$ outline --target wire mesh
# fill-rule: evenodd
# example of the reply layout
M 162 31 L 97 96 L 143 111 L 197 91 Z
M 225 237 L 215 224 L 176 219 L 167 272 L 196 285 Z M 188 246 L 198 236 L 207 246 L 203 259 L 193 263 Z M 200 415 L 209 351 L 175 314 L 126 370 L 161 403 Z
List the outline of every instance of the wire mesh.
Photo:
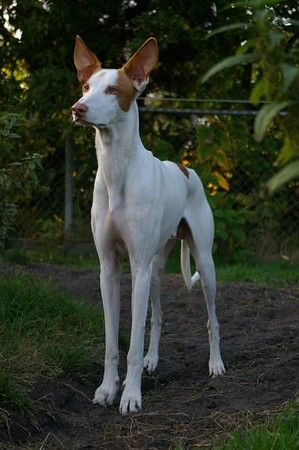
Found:
M 215 213 L 217 253 L 228 252 L 245 255 L 248 249 L 260 259 L 269 259 L 279 257 L 286 259 L 298 258 L 299 228 L 299 185 L 295 181 L 271 196 L 266 195 L 263 190 L 265 183 L 278 169 L 274 165 L 275 157 L 263 150 L 262 144 L 258 153 L 252 154 L 252 148 L 243 141 L 242 157 L 236 160 L 227 180 L 228 186 L 221 182 L 216 187 L 203 176 L 203 181 L 209 201 Z M 52 179 L 45 179 L 45 190 L 35 195 L 31 202 L 23 206 L 18 218 L 17 231 L 20 238 L 54 240 L 63 239 L 64 213 L 65 174 L 64 157 L 60 151 L 45 159 L 44 164 Z M 92 199 L 92 186 L 96 168 L 96 159 L 92 155 L 92 170 L 90 163 L 85 171 L 79 173 L 80 162 L 76 157 L 75 151 L 73 172 L 74 190 L 73 200 L 74 204 L 74 227 L 72 235 L 74 241 L 92 241 L 90 229 L 90 210 Z M 185 142 L 183 151 L 178 152 L 176 159 L 182 161 L 188 152 L 188 147 L 197 146 L 198 131 L 194 122 L 195 110 L 189 109 L 183 113 L 189 117 L 190 128 L 185 131 L 180 130 L 180 142 Z M 161 113 L 158 109 L 152 108 L 142 111 L 142 119 L 145 123 L 145 128 L 155 126 L 154 122 Z M 206 170 L 199 159 L 194 165 L 200 177 Z M 214 109 L 210 113 L 221 124 L 222 119 Z M 175 113 L 169 108 L 164 108 L 163 115 Z M 253 119 L 244 117 L 233 117 L 236 121 Z M 249 164 L 259 168 L 256 174 Z M 215 138 L 212 127 L 210 141 Z M 235 111 L 225 111 L 232 116 Z M 221 198 L 221 193 L 226 195 L 225 200 Z M 157 157 L 161 156 L 157 146 Z M 187 162 L 192 168 L 192 160 Z M 193 135 L 189 137 L 191 127 Z M 207 113 L 198 115 L 206 117 Z

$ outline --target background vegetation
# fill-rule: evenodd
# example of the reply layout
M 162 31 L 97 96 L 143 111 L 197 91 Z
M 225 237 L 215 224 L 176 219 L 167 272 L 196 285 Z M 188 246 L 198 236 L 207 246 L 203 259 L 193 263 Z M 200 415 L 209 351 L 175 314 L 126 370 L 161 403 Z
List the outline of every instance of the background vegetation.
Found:
M 283 187 L 270 198 L 264 189 L 274 189 L 268 182 L 285 164 L 296 163 L 298 148 L 298 5 L 296 1 L 258 0 L 229 3 L 223 0 L 205 2 L 153 0 L 140 1 L 114 0 L 109 1 L 5 0 L 0 7 L 0 40 L 1 62 L 0 97 L 0 166 L 1 211 L 0 240 L 15 236 L 33 239 L 62 240 L 64 220 L 64 151 L 68 141 L 74 144 L 74 165 L 73 169 L 75 225 L 73 239 L 90 240 L 89 215 L 96 163 L 92 130 L 73 127 L 70 118 L 70 107 L 80 94 L 72 59 L 75 34 L 80 34 L 103 62 L 104 67 L 120 67 L 148 36 L 156 35 L 160 49 L 160 63 L 153 75 L 147 97 L 141 104 L 157 107 L 170 105 L 163 98 L 189 98 L 188 108 L 198 107 L 195 98 L 249 99 L 252 103 L 247 109 L 262 108 L 256 121 L 252 117 L 189 116 L 143 113 L 141 131 L 145 145 L 162 159 L 171 159 L 196 168 L 204 183 L 216 220 L 216 257 L 229 260 L 243 260 L 255 256 L 293 258 L 298 240 L 298 184 L 294 176 L 296 166 L 282 174 Z M 185 107 L 186 103 L 179 100 L 170 103 L 175 107 Z M 285 118 L 277 115 L 282 109 L 290 112 Z M 243 105 L 233 104 L 230 109 L 243 109 Z M 269 100 L 276 103 L 269 105 L 260 103 Z M 202 107 L 213 105 L 207 101 Z M 204 73 L 206 82 L 202 84 Z

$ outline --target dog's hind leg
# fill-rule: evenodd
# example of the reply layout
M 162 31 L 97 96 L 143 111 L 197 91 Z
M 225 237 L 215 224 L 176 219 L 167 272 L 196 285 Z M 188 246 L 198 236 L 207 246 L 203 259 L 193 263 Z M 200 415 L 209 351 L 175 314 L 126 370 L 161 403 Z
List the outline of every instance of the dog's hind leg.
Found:
M 219 332 L 219 326 L 216 314 L 216 307 L 215 303 L 216 291 L 216 284 L 215 269 L 212 254 L 212 249 L 214 234 L 214 225 L 212 213 L 207 200 L 204 198 L 201 203 L 200 207 L 192 207 L 187 210 L 187 214 L 184 216 L 189 226 L 189 233 L 187 240 L 192 254 L 195 260 L 197 269 L 199 273 L 206 302 L 208 315 L 208 320 L 207 325 L 209 337 L 210 350 L 209 367 L 209 375 L 214 376 L 223 374 L 225 370 L 221 357 L 219 341 L 220 341 Z
M 175 244 L 176 239 L 170 239 L 167 243 L 164 249 L 158 254 L 154 256 L 151 266 L 151 278 L 150 291 L 151 307 L 152 311 L 151 316 L 151 324 L 150 341 L 148 351 L 144 359 L 144 366 L 149 372 L 153 372 L 156 369 L 159 357 L 159 345 L 161 333 L 162 319 L 160 296 L 161 275 L 163 274 L 166 262 L 170 252 Z

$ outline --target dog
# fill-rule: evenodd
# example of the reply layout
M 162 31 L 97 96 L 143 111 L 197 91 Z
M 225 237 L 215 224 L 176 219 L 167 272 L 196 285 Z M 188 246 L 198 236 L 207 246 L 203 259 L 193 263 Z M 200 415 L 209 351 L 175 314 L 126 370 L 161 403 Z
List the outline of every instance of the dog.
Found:
M 95 392 L 94 402 L 103 406 L 112 405 L 119 389 L 118 362 L 119 358 L 118 345 L 120 298 L 120 271 L 119 258 L 125 248 L 129 256 L 132 278 L 132 316 L 130 345 L 127 357 L 127 369 L 119 409 L 122 414 L 139 410 L 142 406 L 141 379 L 144 367 L 150 372 L 155 371 L 158 361 L 158 350 L 161 332 L 160 279 L 168 256 L 177 239 L 181 240 L 181 265 L 184 281 L 189 290 L 200 278 L 207 306 L 209 343 L 210 347 L 209 372 L 212 377 L 225 373 L 219 346 L 219 327 L 215 309 L 216 284 L 212 248 L 214 233 L 213 216 L 201 182 L 195 171 L 168 161 L 162 162 L 143 146 L 139 133 L 139 116 L 136 100 L 146 87 L 151 72 L 158 62 L 158 48 L 156 38 L 150 37 L 121 69 L 103 69 L 97 56 L 89 50 L 81 38 L 77 35 L 74 53 L 74 61 L 82 88 L 82 96 L 71 108 L 74 122 L 96 128 L 95 143 L 98 164 L 98 168 L 95 180 L 91 213 L 91 225 L 95 244 L 100 262 L 100 284 L 105 320 L 105 361 L 103 381 Z M 148 352 L 144 358 L 144 334 L 149 297 L 152 307 L 150 340 Z M 197 272 L 192 276 L 190 270 L 190 251 L 196 263 Z

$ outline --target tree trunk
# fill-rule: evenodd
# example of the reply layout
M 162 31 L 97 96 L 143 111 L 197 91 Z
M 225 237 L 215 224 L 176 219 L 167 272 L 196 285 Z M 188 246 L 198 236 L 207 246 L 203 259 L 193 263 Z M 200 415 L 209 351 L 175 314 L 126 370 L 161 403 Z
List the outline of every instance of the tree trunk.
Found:
M 73 229 L 73 175 L 72 177 L 73 169 L 74 140 L 71 132 L 68 131 L 65 136 L 65 206 L 64 229 L 64 239 L 69 240 Z

